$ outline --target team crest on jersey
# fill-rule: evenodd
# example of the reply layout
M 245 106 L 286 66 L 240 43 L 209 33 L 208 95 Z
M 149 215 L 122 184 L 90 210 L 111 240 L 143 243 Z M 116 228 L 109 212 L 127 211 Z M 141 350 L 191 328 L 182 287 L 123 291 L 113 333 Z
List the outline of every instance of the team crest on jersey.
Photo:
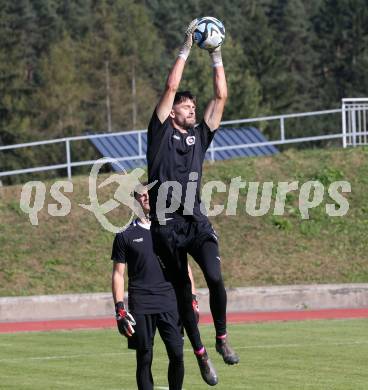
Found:
M 188 146 L 191 146 L 195 144 L 195 136 L 189 136 L 186 138 L 186 142 Z

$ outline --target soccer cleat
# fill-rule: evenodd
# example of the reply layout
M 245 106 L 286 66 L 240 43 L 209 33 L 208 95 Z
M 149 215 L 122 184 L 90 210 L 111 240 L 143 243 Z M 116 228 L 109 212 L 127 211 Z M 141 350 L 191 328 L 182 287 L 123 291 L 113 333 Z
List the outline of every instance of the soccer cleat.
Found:
M 217 384 L 218 383 L 218 379 L 216 371 L 211 361 L 208 356 L 206 349 L 202 354 L 198 355 L 196 353 L 196 356 L 200 370 L 202 378 L 208 385 L 213 386 Z
M 220 339 L 216 338 L 216 351 L 222 356 L 225 363 L 231 365 L 236 364 L 240 361 L 238 356 L 233 349 L 232 349 L 227 341 L 227 337 Z

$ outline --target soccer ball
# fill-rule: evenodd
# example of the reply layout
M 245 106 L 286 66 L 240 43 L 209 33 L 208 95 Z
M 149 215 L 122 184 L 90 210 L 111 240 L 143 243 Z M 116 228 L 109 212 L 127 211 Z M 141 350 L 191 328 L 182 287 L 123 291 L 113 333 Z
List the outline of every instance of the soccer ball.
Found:
M 194 32 L 194 40 L 200 48 L 208 50 L 212 50 L 222 45 L 224 41 L 225 37 L 225 28 L 222 22 L 217 19 L 213 17 L 201 17 Z

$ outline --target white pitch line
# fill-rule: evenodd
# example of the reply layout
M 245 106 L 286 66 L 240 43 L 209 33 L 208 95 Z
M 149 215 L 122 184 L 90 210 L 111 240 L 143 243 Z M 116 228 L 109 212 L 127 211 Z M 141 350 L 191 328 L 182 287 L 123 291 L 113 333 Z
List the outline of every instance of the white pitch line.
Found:
M 13 362 L 28 360 L 32 361 L 33 360 L 57 360 L 80 358 L 90 357 L 94 357 L 93 353 L 90 353 L 86 354 L 64 355 L 43 356 L 37 357 L 26 357 L 20 358 L 4 359 L 0 359 L 0 362 Z M 113 356 L 117 355 L 121 356 L 122 355 L 132 355 L 135 353 L 133 352 L 111 352 L 107 353 L 99 353 L 98 356 Z
M 264 349 L 291 348 L 298 348 L 319 347 L 317 346 L 325 347 L 357 345 L 368 345 L 368 340 L 362 340 L 360 341 L 341 342 L 333 343 L 326 343 L 290 344 L 278 344 L 264 345 L 242 346 L 236 348 L 237 350 Z M 94 356 L 91 352 L 87 354 L 63 355 L 44 356 L 36 357 L 11 358 L 9 359 L 0 359 L 0 362 L 7 362 L 32 361 L 62 360 L 66 359 L 87 358 L 94 358 Z M 98 355 L 99 357 L 103 356 L 110 357 L 108 356 L 134 355 L 133 351 L 129 351 L 125 352 L 115 352 L 99 353 Z M 192 352 L 192 349 L 184 349 L 185 352 Z M 214 350 L 215 348 L 211 347 L 206 350 Z
M 343 342 L 331 343 L 321 343 L 299 344 L 277 344 L 265 345 L 243 346 L 235 348 L 237 349 L 262 349 L 283 348 L 291 348 L 295 347 L 296 348 L 300 347 L 331 346 L 335 346 L 356 345 L 361 345 L 368 344 L 368 340 L 364 340 L 360 341 Z
M 170 390 L 169 387 L 158 386 L 154 386 L 154 389 L 161 390 Z M 186 390 L 184 388 L 181 390 Z

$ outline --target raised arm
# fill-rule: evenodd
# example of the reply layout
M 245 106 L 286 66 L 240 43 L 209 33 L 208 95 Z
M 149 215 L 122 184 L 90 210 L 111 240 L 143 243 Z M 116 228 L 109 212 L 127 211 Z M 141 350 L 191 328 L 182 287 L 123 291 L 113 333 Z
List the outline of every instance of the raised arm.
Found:
M 166 82 L 164 91 L 156 108 L 156 113 L 161 123 L 165 121 L 169 115 L 171 111 L 176 93 L 179 87 L 186 61 L 190 53 L 191 48 L 193 43 L 193 33 L 197 25 L 198 19 L 194 19 L 189 25 L 185 33 L 185 38 L 176 61 L 171 69 Z
M 210 101 L 206 107 L 204 115 L 204 119 L 210 130 L 213 131 L 219 127 L 222 117 L 227 98 L 227 86 L 225 73 L 222 61 L 221 52 L 220 47 L 214 51 L 210 53 L 212 59 L 213 73 L 213 77 L 214 97 Z
M 156 108 L 156 113 L 161 123 L 165 121 L 169 115 L 171 111 L 176 93 L 179 87 L 185 65 L 186 60 L 179 56 L 178 56 L 168 76 L 165 87 L 164 91 Z

